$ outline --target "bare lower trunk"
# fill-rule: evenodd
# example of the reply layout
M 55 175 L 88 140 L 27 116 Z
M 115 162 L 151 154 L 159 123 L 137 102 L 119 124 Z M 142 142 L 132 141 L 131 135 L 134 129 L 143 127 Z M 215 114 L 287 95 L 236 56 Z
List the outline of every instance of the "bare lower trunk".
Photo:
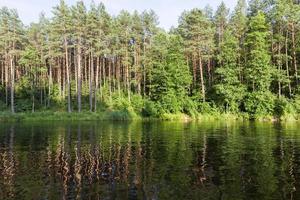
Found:
M 204 84 L 203 69 L 202 59 L 203 58 L 199 57 L 199 65 L 200 73 L 201 87 L 202 99 L 203 97 L 203 101 L 204 103 L 206 99 L 205 94 L 205 88 Z
M 90 112 L 94 111 L 93 110 L 93 83 L 94 69 L 93 71 L 94 66 L 93 63 L 94 65 L 93 58 L 93 53 L 91 53 L 90 56 L 90 60 L 89 75 L 89 98 L 90 108 Z
M 289 68 L 288 57 L 288 31 L 286 32 L 285 47 L 285 52 L 286 66 L 286 70 L 287 78 L 290 80 Z M 292 93 L 290 81 L 288 83 L 289 93 L 290 98 Z
M 99 57 L 97 57 L 96 66 L 96 70 L 95 85 L 94 100 L 94 110 L 96 113 L 97 107 L 97 95 L 99 84 Z
M 292 45 L 293 59 L 293 63 L 295 72 L 296 86 L 298 86 L 298 76 L 297 63 L 296 52 L 295 37 L 295 26 L 296 25 L 292 24 Z
M 66 68 L 67 84 L 67 95 L 68 101 L 67 99 L 68 103 L 68 112 L 70 113 L 72 112 L 71 107 L 71 91 L 70 76 L 69 60 L 68 51 L 66 38 L 65 40 L 65 58 Z
M 11 112 L 14 113 L 15 113 L 14 100 L 14 80 L 15 82 L 14 78 L 15 70 L 13 60 L 13 56 L 10 56 L 10 72 L 11 78 L 10 76 L 11 80 L 10 90 L 11 100 Z
M 78 84 L 77 82 L 78 88 L 77 94 L 78 106 L 78 112 L 81 112 L 81 87 L 82 83 L 81 74 L 81 49 L 80 45 L 78 45 L 77 50 L 77 69 L 78 67 L 77 72 L 77 78 Z

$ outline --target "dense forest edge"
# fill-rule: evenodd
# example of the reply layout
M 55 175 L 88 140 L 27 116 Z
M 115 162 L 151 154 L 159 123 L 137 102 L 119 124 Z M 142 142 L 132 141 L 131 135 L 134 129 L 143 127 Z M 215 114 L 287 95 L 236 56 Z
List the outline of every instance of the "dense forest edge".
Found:
M 0 120 L 62 120 L 66 119 L 77 120 L 90 120 L 103 119 L 120 120 L 148 118 L 173 119 L 219 119 L 300 120 L 300 94 L 298 69 L 300 52 L 300 0 L 249 0 L 238 0 L 236 7 L 231 12 L 223 1 L 215 11 L 209 5 L 202 9 L 197 8 L 183 12 L 179 18 L 177 27 L 172 27 L 168 32 L 158 26 L 158 16 L 152 10 L 130 13 L 124 10 L 115 16 L 109 14 L 102 3 L 98 4 L 91 2 L 88 9 L 81 0 L 74 5 L 69 6 L 62 0 L 53 10 L 53 17 L 47 18 L 42 12 L 38 22 L 25 26 L 14 9 L 2 7 L 0 11 Z

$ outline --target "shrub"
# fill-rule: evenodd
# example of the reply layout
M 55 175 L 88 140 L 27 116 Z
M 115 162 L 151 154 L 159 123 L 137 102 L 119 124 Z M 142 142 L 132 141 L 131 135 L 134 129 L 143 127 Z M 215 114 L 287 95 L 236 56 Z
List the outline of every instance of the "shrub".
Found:
M 144 106 L 142 110 L 142 115 L 146 117 L 158 117 L 159 115 L 158 105 L 156 103 L 149 100 L 145 100 Z
M 295 111 L 298 115 L 300 112 L 300 95 L 296 95 L 294 101 L 293 102 L 293 106 L 295 110 Z
M 288 99 L 284 97 L 279 97 L 281 98 L 277 98 L 275 102 L 274 114 L 278 116 L 284 116 L 288 114 L 293 114 L 294 110 L 293 105 Z
M 257 92 L 249 93 L 246 97 L 244 103 L 246 112 L 248 112 L 252 118 L 256 118 L 262 116 L 264 116 L 273 115 L 274 111 L 275 103 L 275 99 L 276 97 L 270 92 L 268 91 L 264 92 L 261 91 Z

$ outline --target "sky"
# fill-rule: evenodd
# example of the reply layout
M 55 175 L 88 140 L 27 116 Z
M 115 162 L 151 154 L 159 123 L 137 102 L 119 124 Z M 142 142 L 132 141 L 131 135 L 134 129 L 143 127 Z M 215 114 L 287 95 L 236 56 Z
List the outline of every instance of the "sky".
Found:
M 94 0 L 95 3 L 103 2 L 105 5 L 109 13 L 113 15 L 118 15 L 119 11 L 123 9 L 132 12 L 136 10 L 140 11 L 152 9 L 159 17 L 160 27 L 168 29 L 172 26 L 176 26 L 180 15 L 184 10 L 189 10 L 193 8 L 203 8 L 209 4 L 212 8 L 216 9 L 222 0 Z M 44 12 L 48 17 L 52 17 L 52 13 L 51 11 L 54 6 L 58 5 L 59 0 L 0 0 L 0 7 L 5 6 L 17 9 L 20 17 L 25 24 L 28 25 L 32 22 L 37 22 L 40 12 Z M 236 4 L 237 0 L 223 0 L 227 6 L 232 10 Z M 65 0 L 68 5 L 74 5 L 76 2 L 76 0 Z M 88 7 L 91 0 L 83 0 Z

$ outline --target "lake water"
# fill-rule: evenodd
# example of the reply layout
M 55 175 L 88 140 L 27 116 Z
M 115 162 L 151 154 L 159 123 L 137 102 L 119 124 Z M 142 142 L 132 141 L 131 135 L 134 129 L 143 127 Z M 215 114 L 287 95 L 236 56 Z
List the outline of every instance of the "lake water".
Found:
M 291 124 L 236 122 L 232 123 L 218 122 L 189 123 L 167 122 L 82 122 L 72 123 L 53 122 L 49 123 L 26 123 L 0 124 L 0 199 L 32 200 L 39 199 L 140 199 L 226 199 L 231 200 L 246 199 L 300 199 L 300 124 Z

